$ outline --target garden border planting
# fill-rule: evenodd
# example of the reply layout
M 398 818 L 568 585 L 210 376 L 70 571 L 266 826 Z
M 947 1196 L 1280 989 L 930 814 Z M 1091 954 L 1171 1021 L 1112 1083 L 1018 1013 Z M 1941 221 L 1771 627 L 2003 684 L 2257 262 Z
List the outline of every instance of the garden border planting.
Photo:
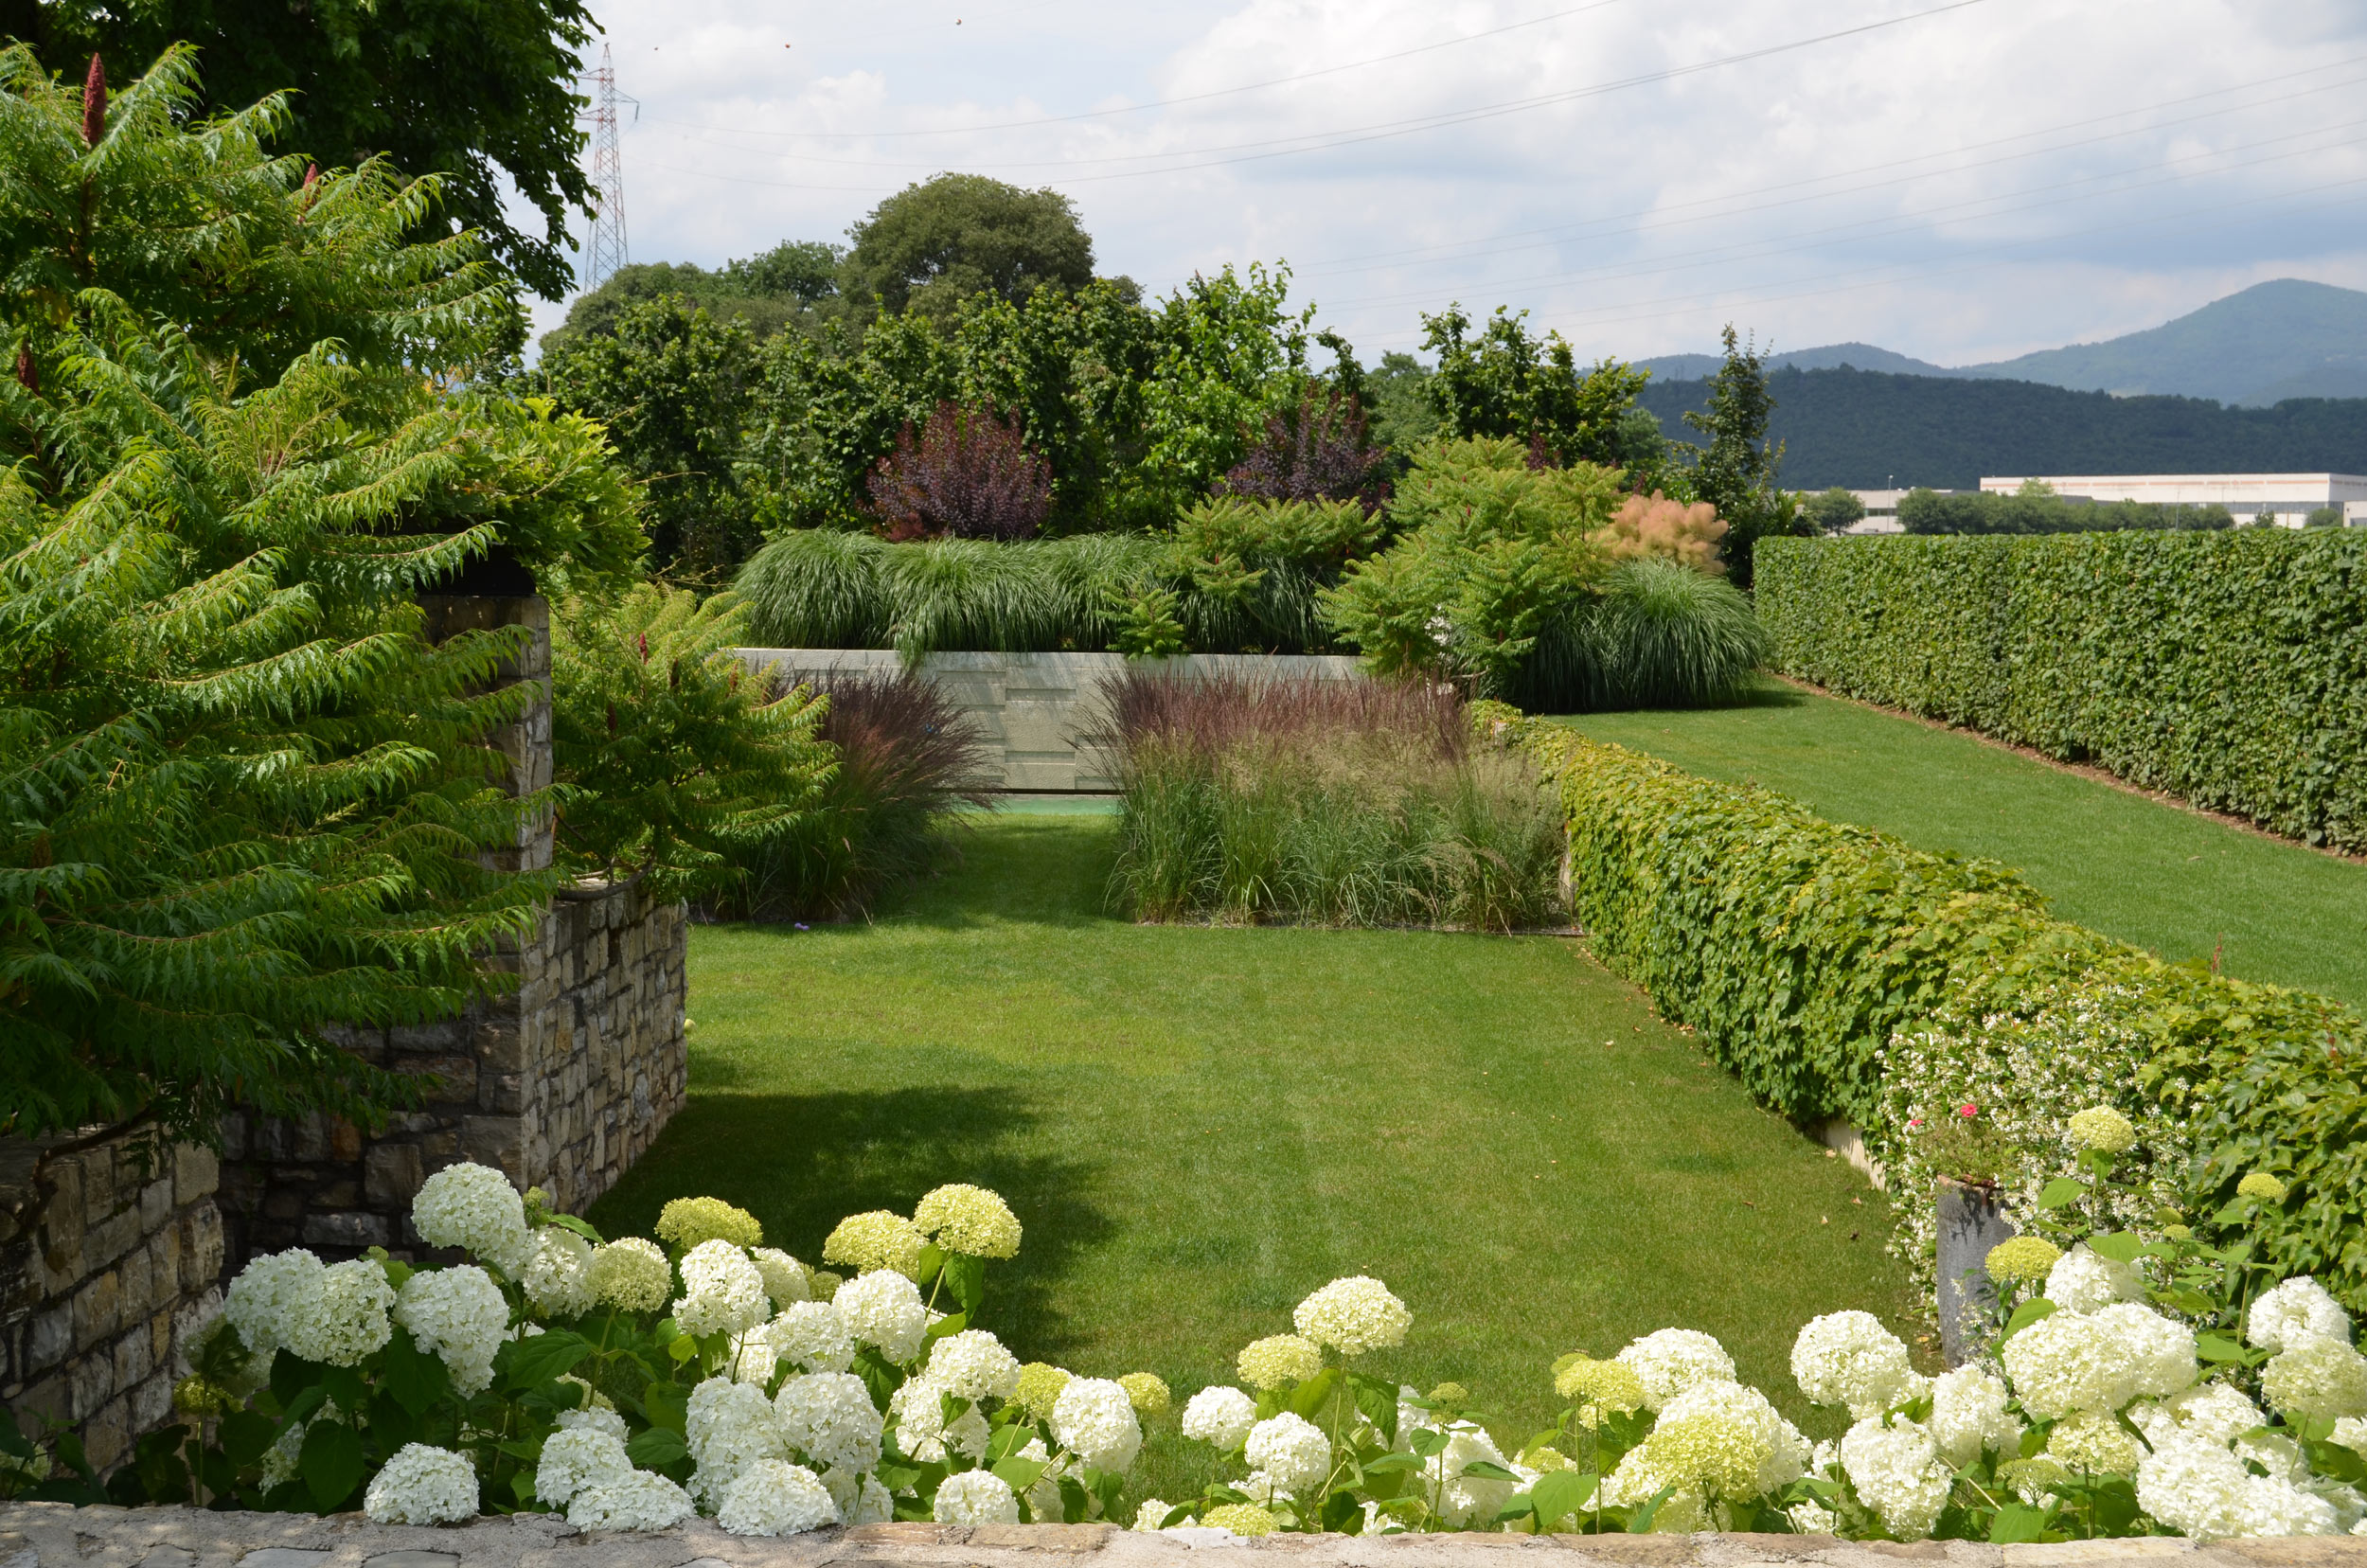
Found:
M 2352 530 L 2241 529 L 2224 532 L 1772 541 L 1759 558 L 1756 605 L 1775 646 L 1775 668 L 1839 693 L 1967 726 L 2067 761 L 2090 761 L 2133 783 L 2246 817 L 2310 844 L 2367 847 L 2367 536 Z
M 2257 1224 L 2263 1255 L 2289 1272 L 2312 1274 L 2354 1306 L 2367 1305 L 2367 1093 L 2357 1064 L 2367 1060 L 2367 1020 L 2333 1000 L 2165 964 L 2142 950 L 2050 917 L 2042 897 L 2006 866 L 1918 850 L 1873 830 L 1827 823 L 1770 791 L 1719 784 L 1498 704 L 1478 704 L 1473 719 L 1525 749 L 1557 784 L 1568 819 L 1574 912 L 1604 961 L 1643 988 L 1670 1019 L 1695 1026 L 1710 1053 L 1771 1107 L 1805 1127 L 1838 1117 L 1863 1129 L 1874 1155 L 1892 1165 L 1907 1149 L 1906 1106 L 1886 1086 L 1885 1058 L 1946 1017 L 1962 1032 L 2076 1013 L 2088 1037 L 2119 1042 L 2100 1071 L 2134 1112 L 2181 1127 L 2192 1160 L 2163 1177 L 2198 1230 L 2208 1233 L 2248 1172 L 2270 1171 L 2291 1190 Z

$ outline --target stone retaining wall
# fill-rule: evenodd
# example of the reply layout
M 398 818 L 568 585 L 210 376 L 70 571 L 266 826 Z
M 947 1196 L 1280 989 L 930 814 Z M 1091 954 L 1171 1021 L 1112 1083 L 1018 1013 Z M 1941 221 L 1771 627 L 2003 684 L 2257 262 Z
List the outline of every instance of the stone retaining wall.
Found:
M 299 1244 L 330 1258 L 380 1245 L 408 1258 L 421 1250 L 407 1216 L 412 1199 L 429 1173 L 462 1159 L 501 1167 L 519 1185 L 543 1186 L 554 1208 L 578 1214 L 616 1183 L 685 1101 L 686 1087 L 686 915 L 681 903 L 651 900 L 633 886 L 566 891 L 541 918 L 535 937 L 502 958 L 521 974 L 519 989 L 436 1025 L 343 1031 L 342 1044 L 394 1072 L 436 1078 L 435 1097 L 370 1138 L 338 1118 L 319 1114 L 296 1122 L 235 1114 L 225 1119 L 222 1203 L 229 1220 L 231 1261 Z
M 2060 1565 L 2174 1561 L 2181 1568 L 2367 1568 L 2367 1539 L 2341 1537 L 2196 1542 L 2166 1538 L 1999 1546 L 1969 1542 L 1842 1542 L 1831 1537 L 1770 1535 L 1622 1536 L 1416 1535 L 1381 1538 L 1280 1535 L 1247 1541 L 1215 1529 L 1140 1534 L 1100 1525 L 944 1526 L 897 1523 L 774 1540 L 728 1536 L 703 1519 L 669 1531 L 598 1537 L 575 1532 L 555 1515 L 523 1514 L 447 1527 L 370 1526 L 357 1516 L 211 1513 L 178 1507 L 135 1510 L 0 1504 L 0 1568 L 1054 1568 L 1059 1565 L 1131 1568 L 1243 1559 L 1320 1568 L 1484 1568 L 1524 1555 L 1539 1562 L 1639 1564 L 1653 1568 L 1732 1568 L 1810 1563 L 1835 1568 L 1896 1568 L 1902 1560 L 1964 1568 L 2056 1568 Z
M 1107 716 L 1099 694 L 1101 682 L 1130 668 L 1158 670 L 1186 678 L 1218 676 L 1351 679 L 1360 675 L 1358 661 L 1348 657 L 1304 655 L 1187 655 L 1165 660 L 1132 661 L 1110 652 L 943 652 L 924 656 L 918 671 L 940 686 L 953 704 L 976 721 L 986 740 L 988 767 L 1002 789 L 1020 792 L 1098 793 L 1117 790 L 1113 765 L 1104 750 L 1082 741 Z M 751 666 L 794 676 L 846 671 L 894 672 L 903 665 L 893 650 L 749 649 L 736 650 Z
M 104 1468 L 126 1456 L 132 1437 L 163 1422 L 169 1410 L 177 1354 L 218 1304 L 224 1238 L 214 1201 L 218 1167 L 210 1151 L 191 1147 L 165 1149 L 120 1131 L 109 1137 L 0 1142 L 0 1401 L 20 1415 L 78 1425 L 91 1463 Z

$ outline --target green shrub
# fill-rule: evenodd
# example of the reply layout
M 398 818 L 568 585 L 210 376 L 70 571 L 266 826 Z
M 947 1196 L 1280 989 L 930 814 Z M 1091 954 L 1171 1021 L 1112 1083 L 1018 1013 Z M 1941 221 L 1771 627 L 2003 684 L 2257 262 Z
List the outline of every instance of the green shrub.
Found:
M 2137 784 L 2250 817 L 2291 837 L 2351 849 L 2367 844 L 2367 534 L 2353 530 L 2242 529 L 2218 532 L 2127 532 L 2037 538 L 1906 538 L 1775 542 L 1765 551 L 1756 597 L 1778 668 L 1849 695 L 1966 725 L 2066 760 L 2091 761 Z
M 1767 790 L 1717 783 L 1488 704 L 1474 718 L 1520 743 L 1557 783 L 1568 823 L 1573 911 L 1605 961 L 1644 988 L 1669 1018 L 1695 1026 L 1708 1050 L 1770 1107 L 1803 1125 L 1841 1116 L 1868 1131 L 1876 1145 L 1905 1136 L 1884 1082 L 1884 1051 L 1933 1019 L 2035 1020 L 2072 994 L 2110 1021 L 2093 1033 L 2134 1042 L 2113 1071 L 2187 1130 L 2195 1158 L 2178 1178 L 2190 1222 L 2206 1234 L 2247 1171 L 2271 1170 L 2290 1184 L 2291 1197 L 2255 1227 L 2260 1256 L 2287 1271 L 2314 1273 L 2355 1307 L 2367 1307 L 2367 1097 L 2357 1065 L 2367 1053 L 2367 1021 L 2333 1001 L 2165 964 L 2138 949 L 2049 917 L 2042 897 L 2004 866 L 1913 849 L 1878 832 L 1824 822 Z
M 1766 655 L 1768 640 L 1747 597 L 1728 582 L 1663 559 L 1649 558 L 1621 562 L 1607 576 L 1600 597 L 1585 617 L 1583 641 L 1589 654 L 1582 691 L 1585 706 L 1595 709 L 1693 706 L 1731 700 Z
M 1530 766 L 1469 739 L 1453 697 L 1433 687 L 1322 680 L 1183 679 L 1129 672 L 1108 693 L 1112 719 L 1105 742 L 1117 751 L 1124 793 L 1122 840 L 1112 888 L 1135 914 L 1150 919 L 1297 920 L 1342 926 L 1431 924 L 1500 931 L 1558 920 L 1558 829 Z

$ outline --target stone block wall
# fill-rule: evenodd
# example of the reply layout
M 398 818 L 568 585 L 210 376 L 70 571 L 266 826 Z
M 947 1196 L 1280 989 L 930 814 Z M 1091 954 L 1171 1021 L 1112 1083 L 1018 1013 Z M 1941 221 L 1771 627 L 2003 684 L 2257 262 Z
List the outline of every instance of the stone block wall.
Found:
M 1131 668 L 1153 668 L 1184 679 L 1217 677 L 1354 679 L 1361 673 L 1354 657 L 1316 655 L 1186 655 L 1156 661 L 1132 661 L 1112 652 L 951 652 L 925 655 L 918 672 L 937 684 L 953 705 L 976 721 L 986 746 L 988 770 L 1000 789 L 1018 792 L 1110 793 L 1119 789 L 1113 758 L 1085 739 L 1107 717 L 1100 683 Z M 902 667 L 893 650 L 753 649 L 736 650 L 749 666 L 794 677 L 844 671 L 892 672 Z
M 296 1121 L 236 1114 L 225 1120 L 222 1203 L 228 1218 L 232 1261 L 299 1245 L 330 1258 L 380 1245 L 407 1257 L 421 1248 L 407 1221 L 411 1200 L 429 1173 L 462 1159 L 500 1167 L 520 1185 L 543 1185 L 555 1208 L 578 1213 L 615 1183 L 683 1103 L 686 1088 L 685 975 L 686 914 L 679 903 L 653 901 L 632 887 L 570 889 L 543 915 L 534 937 L 512 955 L 521 976 L 516 991 L 476 1004 L 461 1017 L 428 1025 L 343 1031 L 347 1049 L 394 1072 L 435 1079 L 432 1098 L 370 1137 L 339 1118 L 318 1115 Z
M 216 1206 L 217 1163 L 212 1152 L 194 1147 L 160 1148 L 134 1132 L 0 1142 L 0 1400 L 24 1419 L 45 1418 L 77 1426 L 92 1464 L 104 1468 L 126 1458 L 133 1437 L 167 1421 L 178 1357 L 219 1303 L 225 1241 Z

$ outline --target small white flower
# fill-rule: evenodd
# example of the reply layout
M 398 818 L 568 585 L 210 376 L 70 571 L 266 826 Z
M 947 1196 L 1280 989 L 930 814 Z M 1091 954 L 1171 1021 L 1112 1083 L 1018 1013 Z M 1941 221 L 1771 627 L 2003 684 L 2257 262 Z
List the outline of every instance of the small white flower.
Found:
M 1929 1381 L 1913 1370 L 1906 1345 L 1868 1311 L 1847 1310 L 1813 1318 L 1798 1334 L 1791 1355 L 1791 1370 L 1804 1394 L 1815 1404 L 1844 1406 L 1860 1420 L 1917 1399 L 1929 1390 Z
M 1321 1429 L 1294 1414 L 1286 1412 L 1255 1424 L 1247 1436 L 1244 1458 L 1249 1465 L 1269 1474 L 1274 1483 L 1296 1496 L 1310 1494 L 1328 1477 L 1332 1458 L 1329 1441 Z
M 730 1241 L 718 1238 L 701 1242 L 683 1257 L 680 1267 L 685 1294 L 673 1303 L 672 1314 L 680 1330 L 702 1339 L 717 1333 L 741 1334 L 766 1322 L 770 1307 L 762 1277 L 745 1251 Z
M 532 1254 L 533 1240 L 525 1221 L 523 1198 L 501 1171 L 465 1161 L 443 1168 L 428 1178 L 413 1201 L 413 1226 L 428 1246 L 464 1249 L 514 1280 Z
M 851 1366 L 856 1348 L 844 1319 L 831 1302 L 794 1302 L 776 1316 L 766 1330 L 773 1351 L 800 1370 L 808 1372 L 845 1372 Z
M 287 1303 L 287 1314 L 278 1327 L 283 1345 L 301 1359 L 336 1366 L 354 1366 L 389 1343 L 393 1331 L 388 1310 L 395 1305 L 396 1293 L 379 1262 L 365 1258 L 343 1262 L 299 1275 L 301 1293 Z
M 1985 1447 L 2011 1458 L 2017 1452 L 2022 1422 L 2007 1409 L 2008 1392 L 2003 1383 L 1989 1373 L 1972 1365 L 1941 1373 L 1931 1383 L 1932 1408 L 1930 1429 L 1938 1451 L 1948 1465 L 1960 1470 L 1976 1462 Z
M 372 1523 L 428 1524 L 454 1523 L 474 1517 L 479 1506 L 478 1477 L 467 1456 L 420 1443 L 410 1443 L 396 1452 L 372 1480 L 365 1495 L 365 1515 Z
M 970 1525 L 1018 1523 L 1018 1500 L 1008 1485 L 990 1471 L 973 1470 L 948 1476 L 939 1486 L 934 1497 L 933 1518 L 940 1524 Z
M 877 1466 L 882 1447 L 883 1417 L 874 1406 L 863 1380 L 849 1373 L 825 1373 L 792 1377 L 784 1382 L 773 1402 L 779 1429 L 789 1444 L 822 1469 L 844 1468 L 860 1473 Z
M 680 1486 L 663 1475 L 637 1470 L 614 1484 L 589 1488 L 577 1494 L 567 1510 L 567 1523 L 585 1532 L 664 1530 L 681 1523 L 694 1512 L 690 1497 Z
M 912 1363 L 922 1347 L 928 1325 L 927 1310 L 912 1279 L 894 1270 L 876 1270 L 840 1286 L 831 1302 L 850 1336 L 858 1343 L 875 1345 L 888 1361 L 900 1364 Z
M 779 1536 L 799 1534 L 840 1523 L 840 1512 L 828 1489 L 812 1470 L 782 1460 L 770 1459 L 754 1462 L 726 1488 L 715 1520 L 725 1532 L 742 1536 Z
M 2043 1294 L 2060 1308 L 2076 1312 L 2093 1312 L 2117 1302 L 2141 1300 L 2145 1293 L 2144 1281 L 2132 1266 L 2101 1256 L 2083 1243 L 2063 1254 L 2050 1271 Z
M 974 1459 L 983 1456 L 991 1433 L 984 1416 L 972 1402 L 949 1425 L 944 1418 L 945 1391 L 924 1374 L 909 1379 L 891 1398 L 888 1415 L 897 1420 L 899 1448 L 907 1455 L 925 1463 L 943 1462 L 950 1452 Z
M 1201 1389 L 1187 1401 L 1180 1420 L 1183 1435 L 1210 1443 L 1219 1451 L 1229 1451 L 1242 1444 L 1256 1418 L 1255 1399 L 1239 1389 L 1220 1384 Z
M 1643 1336 L 1619 1352 L 1615 1359 L 1634 1369 L 1645 1389 L 1645 1408 L 1657 1414 L 1671 1397 L 1699 1382 L 1735 1381 L 1735 1369 L 1733 1360 L 1713 1336 L 1697 1330 L 1666 1328 Z
M 934 1342 L 927 1364 L 927 1376 L 961 1399 L 979 1399 L 990 1397 L 1007 1399 L 1016 1392 L 1021 1364 L 991 1332 L 969 1328 Z
M 313 1254 L 301 1248 L 256 1257 L 230 1282 L 222 1310 L 249 1352 L 266 1362 L 286 1340 L 291 1310 L 318 1289 L 318 1277 L 325 1267 Z
M 547 1225 L 534 1231 L 532 1249 L 519 1281 L 537 1310 L 547 1317 L 565 1319 L 578 1317 L 591 1310 L 596 1300 L 591 1278 L 592 1242 L 565 1227 Z
M 1103 1470 L 1125 1470 L 1142 1445 L 1140 1426 L 1126 1389 L 1113 1380 L 1077 1378 L 1064 1387 L 1055 1406 L 1051 1422 L 1053 1435 L 1064 1449 L 1077 1455 L 1089 1467 Z
M 2285 1348 L 2270 1358 L 2261 1371 L 2261 1391 L 2268 1403 L 2284 1414 L 2314 1420 L 2331 1420 L 2346 1417 L 2367 1417 L 2367 1359 L 2346 1343 L 2332 1338 L 2288 1333 L 2284 1336 Z
M 786 1308 L 793 1303 L 809 1301 L 812 1295 L 806 1269 L 792 1256 L 775 1248 L 758 1247 L 752 1249 L 750 1256 L 761 1277 L 766 1293 L 776 1308 Z
M 2309 1275 L 2298 1275 L 2286 1279 L 2255 1298 L 2248 1310 L 2245 1327 L 2247 1338 L 2253 1345 L 2272 1351 L 2284 1349 L 2305 1338 L 2329 1339 L 2347 1344 L 2353 1327 L 2348 1313 Z
M 1941 1462 L 1929 1434 L 1919 1424 L 1901 1418 L 1885 1426 L 1878 1417 L 1859 1421 L 1840 1441 L 1840 1463 L 1860 1499 L 1880 1517 L 1885 1529 L 1902 1541 L 1927 1539 L 1947 1501 L 1954 1477 Z
M 589 1427 L 562 1428 L 545 1439 L 538 1463 L 534 1484 L 536 1501 L 561 1508 L 586 1487 L 612 1485 L 624 1479 L 633 1468 L 619 1435 Z
M 455 1389 L 465 1397 L 478 1393 L 491 1384 L 493 1361 L 501 1345 L 510 1339 L 508 1303 L 486 1272 L 471 1264 L 452 1268 L 416 1271 L 405 1283 L 395 1306 L 395 1319 L 410 1331 L 421 1351 L 438 1355 L 447 1366 Z

